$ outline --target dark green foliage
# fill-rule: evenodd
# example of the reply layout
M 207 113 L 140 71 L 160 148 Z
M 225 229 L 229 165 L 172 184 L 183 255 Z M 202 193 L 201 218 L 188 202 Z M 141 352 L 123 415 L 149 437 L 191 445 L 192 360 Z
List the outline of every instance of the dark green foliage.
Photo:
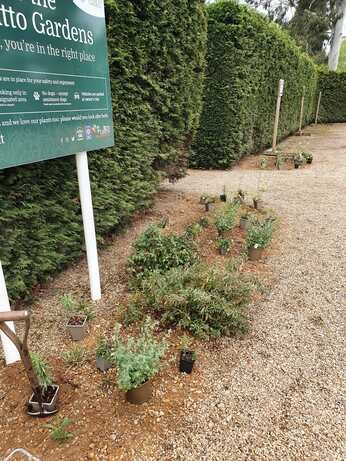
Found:
M 320 111 L 319 116 L 319 121 L 323 123 L 333 123 L 346 122 L 346 72 L 341 72 L 343 73 L 329 71 L 326 69 L 321 69 L 319 77 L 318 90 L 322 92 Z
M 198 265 L 186 268 L 174 268 L 163 274 L 156 272 L 142 281 L 141 293 L 137 293 L 131 306 L 132 316 L 137 307 L 137 312 L 149 312 L 160 317 L 162 324 L 166 326 L 178 326 L 190 332 L 197 337 L 203 338 L 234 334 L 238 332 L 245 332 L 247 323 L 242 308 L 248 303 L 251 289 L 249 284 L 241 279 L 240 274 L 234 274 Z
M 238 161 L 244 154 L 254 152 L 270 144 L 272 140 L 273 128 L 279 79 L 285 79 L 286 85 L 282 103 L 279 131 L 279 139 L 293 132 L 299 127 L 300 104 L 304 85 L 305 89 L 305 102 L 304 123 L 308 123 L 312 118 L 317 76 L 316 68 L 312 60 L 299 49 L 288 35 L 275 24 L 269 22 L 266 18 L 245 6 L 229 1 L 220 1 L 208 7 L 209 16 L 208 61 L 204 102 L 200 126 L 194 145 L 194 152 L 191 159 L 192 166 L 204 168 L 228 168 Z
M 162 226 L 154 224 L 146 229 L 140 236 L 134 245 L 134 250 L 128 261 L 128 272 L 138 280 L 148 276 L 151 272 L 155 271 L 162 273 L 174 267 L 187 266 L 192 264 L 197 260 L 196 248 L 191 236 L 191 226 L 184 235 L 172 235 L 174 234 L 165 235 L 162 230 Z
M 183 174 L 185 158 L 198 124 L 202 93 L 206 31 L 206 22 L 203 2 L 199 0 L 144 0 L 140 2 L 124 0 L 106 0 L 114 115 L 116 135 L 116 144 L 114 148 L 90 155 L 90 165 L 97 232 L 100 243 L 104 235 L 115 230 L 127 222 L 134 211 L 149 206 L 159 178 L 157 170 L 165 170 L 172 178 Z M 0 172 L 0 259 L 4 265 L 10 296 L 16 298 L 28 292 L 32 286 L 47 279 L 49 275 L 62 268 L 81 255 L 83 248 L 83 235 L 74 158 L 67 158 Z

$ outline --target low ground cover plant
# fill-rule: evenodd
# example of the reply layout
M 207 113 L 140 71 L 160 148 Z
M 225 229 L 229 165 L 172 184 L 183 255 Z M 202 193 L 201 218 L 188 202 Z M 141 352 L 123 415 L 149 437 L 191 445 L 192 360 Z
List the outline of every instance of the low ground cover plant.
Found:
M 150 313 L 160 320 L 163 325 L 169 327 L 174 326 L 179 327 L 190 332 L 197 337 L 202 338 L 217 337 L 223 335 L 229 335 L 246 331 L 247 321 L 243 309 L 249 301 L 251 289 L 249 284 L 243 280 L 239 274 L 233 274 L 229 272 L 197 264 L 191 267 L 179 268 L 173 268 L 163 274 L 157 271 L 142 281 L 141 290 L 135 294 L 132 304 L 132 310 Z
M 67 428 L 72 424 L 72 420 L 66 417 L 62 418 L 59 418 L 54 421 L 54 423 L 50 423 L 46 425 L 46 428 L 48 428 L 50 432 L 51 438 L 55 441 L 59 443 L 63 443 L 68 441 L 69 440 L 74 437 L 73 433 L 68 431 Z
M 128 270 L 133 279 L 139 281 L 153 271 L 162 273 L 174 267 L 187 266 L 193 264 L 197 259 L 196 247 L 190 234 L 186 232 L 182 235 L 165 235 L 163 232 L 164 225 L 154 224 L 148 227 L 139 237 L 135 243 L 133 252 L 128 261 Z

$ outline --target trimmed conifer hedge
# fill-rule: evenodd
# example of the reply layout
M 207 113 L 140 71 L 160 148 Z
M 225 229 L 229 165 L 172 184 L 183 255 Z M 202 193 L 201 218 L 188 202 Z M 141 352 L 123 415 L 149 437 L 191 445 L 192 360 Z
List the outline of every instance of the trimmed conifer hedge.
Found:
M 203 0 L 144 0 L 140 2 L 133 0 L 106 0 L 111 78 L 112 82 L 116 143 L 115 147 L 106 151 L 93 153 L 89 156 L 97 232 L 100 243 L 105 234 L 125 224 L 134 211 L 149 206 L 160 175 L 159 171 L 166 170 L 173 175 L 183 174 L 184 160 L 198 124 L 201 105 L 207 27 Z M 83 245 L 83 234 L 74 158 L 66 158 L 8 170 L 0 171 L 0 259 L 3 263 L 10 296 L 16 298 L 28 293 L 32 286 L 47 279 L 51 274 L 65 266 L 82 253 Z
M 283 96 L 279 130 L 279 139 L 295 131 L 299 127 L 300 106 L 303 89 L 305 85 L 305 102 L 304 123 L 310 122 L 312 118 L 317 77 L 317 72 L 313 61 L 297 47 L 291 38 L 275 24 L 253 10 L 232 1 L 220 1 L 208 7 L 209 19 L 206 86 L 204 96 L 204 106 L 191 160 L 191 166 L 205 168 L 228 168 L 238 161 L 244 154 L 254 152 L 270 144 L 272 139 L 278 83 L 279 79 L 285 79 L 285 92 Z
M 331 123 L 346 122 L 346 72 L 334 72 L 326 69 L 322 69 L 319 74 L 318 91 L 322 91 L 321 103 L 319 115 L 319 121 L 323 123 Z

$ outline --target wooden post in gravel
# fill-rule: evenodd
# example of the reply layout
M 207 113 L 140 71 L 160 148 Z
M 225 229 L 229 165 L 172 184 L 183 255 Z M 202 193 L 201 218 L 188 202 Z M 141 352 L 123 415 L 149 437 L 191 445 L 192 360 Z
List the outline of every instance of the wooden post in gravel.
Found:
M 320 90 L 319 94 L 317 106 L 315 120 L 315 126 L 318 122 L 319 114 L 321 99 L 322 93 Z
M 272 149 L 272 153 L 274 154 L 276 153 L 277 139 L 279 122 L 281 105 L 281 100 L 283 95 L 284 89 L 284 80 L 280 78 L 278 86 L 278 95 L 277 99 L 276 110 L 274 126 L 273 140 Z
M 303 90 L 301 102 L 300 117 L 299 125 L 299 129 L 298 134 L 301 136 L 303 133 L 302 129 L 303 127 L 304 109 L 305 99 L 305 87 L 304 85 Z

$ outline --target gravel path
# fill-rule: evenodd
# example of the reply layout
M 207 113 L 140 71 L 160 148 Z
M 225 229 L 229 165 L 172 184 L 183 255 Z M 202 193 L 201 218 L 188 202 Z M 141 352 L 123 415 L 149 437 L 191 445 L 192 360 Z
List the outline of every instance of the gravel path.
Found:
M 309 128 L 313 136 L 301 138 L 293 137 L 282 143 L 286 151 L 306 146 L 313 154 L 315 159 L 311 168 L 288 171 L 249 171 L 238 169 L 231 171 L 195 171 L 170 189 L 177 191 L 219 194 L 224 184 L 234 191 L 240 187 L 254 194 L 259 183 L 267 189 L 264 198 L 267 205 L 277 211 L 282 220 L 277 251 L 269 257 L 268 264 L 273 268 L 277 281 L 271 293 L 258 306 L 252 306 L 253 321 L 251 333 L 243 340 L 223 340 L 217 353 L 210 352 L 209 368 L 203 371 L 203 383 L 209 390 L 204 400 L 190 405 L 186 414 L 186 429 L 183 433 L 167 432 L 166 439 L 152 459 L 193 461 L 206 460 L 346 460 L 345 325 L 346 287 L 346 124 Z

